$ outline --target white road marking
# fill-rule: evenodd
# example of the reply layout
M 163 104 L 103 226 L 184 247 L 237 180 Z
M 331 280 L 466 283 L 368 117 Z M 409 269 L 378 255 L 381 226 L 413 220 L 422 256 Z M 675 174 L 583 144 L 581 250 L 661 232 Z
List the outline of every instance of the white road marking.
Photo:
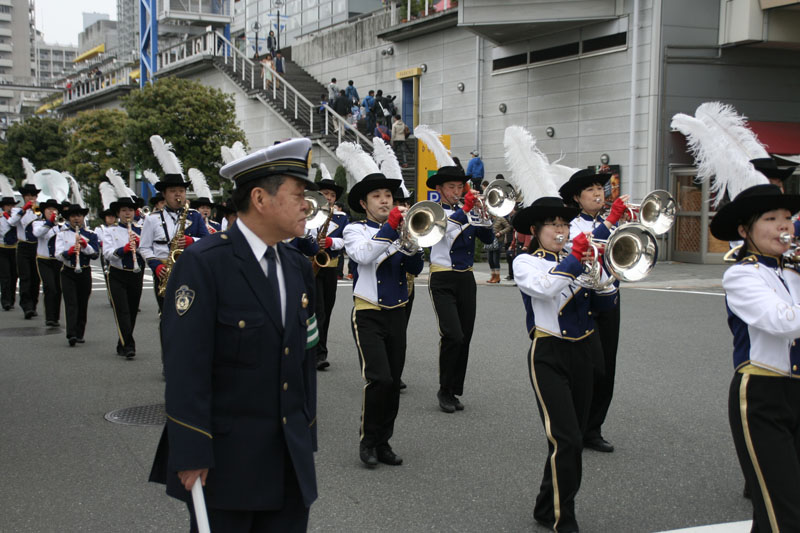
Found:
M 627 290 L 637 290 L 648 291 L 663 292 L 678 293 L 691 294 L 704 295 L 725 296 L 725 294 L 721 292 L 717 293 L 718 292 L 697 291 L 689 290 L 672 289 L 650 288 L 638 288 L 634 287 Z
M 696 527 L 673 530 L 661 532 L 662 533 L 743 533 L 749 533 L 752 526 L 752 521 L 740 521 L 742 522 L 737 522 L 718 524 Z

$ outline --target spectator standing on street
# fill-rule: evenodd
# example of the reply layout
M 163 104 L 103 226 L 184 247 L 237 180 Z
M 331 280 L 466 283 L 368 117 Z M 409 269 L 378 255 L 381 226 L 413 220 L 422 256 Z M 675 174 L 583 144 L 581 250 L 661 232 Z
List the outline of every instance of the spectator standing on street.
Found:
M 469 162 L 466 172 L 467 175 L 471 181 L 474 188 L 479 189 L 484 176 L 484 166 L 477 150 L 471 152 L 472 158 Z
M 354 81 L 349 79 L 348 84 L 345 90 L 347 96 L 350 102 L 357 105 L 360 99 L 357 90 L 354 85 Z
M 408 128 L 404 123 L 399 115 L 395 115 L 391 136 L 392 144 L 395 154 L 399 160 L 403 160 L 401 164 L 403 168 L 408 167 L 406 151 L 406 137 Z
M 327 85 L 328 91 L 328 97 L 329 101 L 333 102 L 338 96 L 340 91 L 336 83 L 336 78 L 332 78 L 330 83 Z

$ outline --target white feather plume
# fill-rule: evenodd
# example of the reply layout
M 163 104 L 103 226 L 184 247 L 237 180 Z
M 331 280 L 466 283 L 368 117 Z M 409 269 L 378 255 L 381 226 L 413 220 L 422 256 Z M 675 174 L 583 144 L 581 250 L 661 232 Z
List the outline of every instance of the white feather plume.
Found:
M 701 120 L 710 126 L 716 126 L 720 132 L 725 134 L 725 139 L 730 146 L 738 148 L 740 152 L 746 156 L 748 160 L 759 158 L 770 158 L 767 150 L 747 124 L 746 117 L 739 115 L 732 106 L 718 102 L 708 102 L 700 105 L 695 112 L 695 117 Z
M 744 126 L 743 117 L 731 116 L 732 108 L 720 105 L 704 107 L 697 118 L 679 113 L 672 117 L 671 127 L 683 133 L 687 139 L 687 145 L 694 158 L 698 168 L 697 180 L 702 182 L 714 178 L 711 182 L 711 192 L 715 196 L 714 207 L 718 206 L 725 193 L 732 199 L 745 189 L 755 185 L 769 183 L 765 176 L 756 170 L 748 160 L 757 157 L 762 157 L 758 152 L 755 136 Z
M 159 135 L 154 135 L 150 137 L 151 145 L 154 153 L 159 163 L 166 174 L 178 174 L 183 175 L 182 165 L 180 161 L 172 150 L 172 143 L 166 143 Z
M 417 139 L 422 141 L 434 155 L 439 168 L 447 166 L 455 166 L 455 163 L 450 155 L 450 151 L 443 145 L 440 138 L 440 134 L 436 132 L 426 125 L 419 125 L 414 128 L 414 134 Z
M 123 198 L 129 196 L 126 185 L 122 176 L 120 172 L 113 168 L 109 168 L 105 174 L 113 188 L 117 199 Z
M 25 180 L 23 181 L 23 185 L 30 183 L 34 183 L 33 178 L 36 170 L 32 163 L 26 158 L 22 156 L 22 164 L 25 174 Z
M 336 155 L 346 169 L 351 178 L 350 189 L 354 185 L 362 180 L 367 175 L 380 172 L 379 168 L 370 155 L 363 151 L 360 145 L 350 142 L 343 142 L 336 148 Z
M 85 204 L 80 187 L 77 181 L 74 177 L 67 173 L 63 173 L 69 182 L 71 195 L 71 202 L 80 205 L 81 208 L 85 208 Z
M 227 146 L 222 145 L 220 149 L 222 158 L 225 164 L 229 164 L 237 159 L 232 150 Z
M 526 129 L 520 126 L 511 126 L 506 128 L 504 136 L 505 158 L 506 163 L 511 172 L 508 178 L 509 183 L 520 193 L 523 199 L 523 205 L 528 206 L 541 197 L 553 196 L 559 197 L 558 189 L 551 175 L 550 168 L 546 157 L 536 146 L 536 140 Z
M 373 150 L 372 157 L 382 173 L 389 179 L 396 179 L 403 182 L 402 169 L 392 148 L 380 137 L 373 137 Z
M 143 173 L 144 177 L 153 185 L 157 184 L 160 181 L 158 175 L 150 169 L 147 169 L 143 171 Z
M 554 162 L 549 165 L 550 174 L 557 189 L 560 189 L 569 179 L 572 175 L 582 169 L 565 166 Z M 558 161 L 562 160 L 564 157 L 560 157 Z
M 0 174 L 0 197 L 8 197 L 15 198 L 14 191 L 10 181 L 8 177 L 3 174 Z
M 207 183 L 207 179 L 199 169 L 191 168 L 187 171 L 192 185 L 193 190 L 197 198 L 205 198 L 212 199 L 212 194 L 210 188 Z
M 248 154 L 242 142 L 237 140 L 231 147 L 231 151 L 232 151 L 236 159 L 239 159 L 244 157 Z
M 324 163 L 320 163 L 319 166 L 321 174 L 321 180 L 323 180 L 334 181 L 334 180 L 329 171 L 327 167 Z
M 103 207 L 103 210 L 108 210 L 113 202 L 117 200 L 117 196 L 114 187 L 108 182 L 101 182 L 99 185 L 99 190 Z

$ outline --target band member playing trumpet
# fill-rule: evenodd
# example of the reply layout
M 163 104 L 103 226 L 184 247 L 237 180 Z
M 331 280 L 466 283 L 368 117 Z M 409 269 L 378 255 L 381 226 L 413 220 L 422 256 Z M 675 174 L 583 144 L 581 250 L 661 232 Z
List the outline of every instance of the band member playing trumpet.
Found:
M 577 213 L 577 209 L 565 206 L 560 197 L 542 197 L 517 213 L 513 220 L 515 231 L 533 236 L 532 245 L 534 253 L 518 255 L 514 261 L 515 280 L 522 294 L 527 314 L 526 320 L 532 340 L 528 358 L 531 383 L 535 391 L 540 414 L 548 439 L 548 456 L 540 489 L 534 508 L 534 517 L 540 524 L 559 532 L 578 531 L 574 503 L 581 479 L 581 454 L 592 395 L 593 363 L 599 345 L 592 338 L 594 323 L 592 316 L 596 311 L 614 307 L 617 290 L 613 284 L 602 292 L 584 288 L 576 282 L 583 269 L 581 262 L 592 256 L 586 234 L 580 233 L 572 240 L 572 252 L 564 257 L 562 252 L 570 231 L 570 222 Z M 608 279 L 604 271 L 601 280 Z
M 458 397 L 463 395 L 470 345 L 476 313 L 476 285 L 473 270 L 476 237 L 486 244 L 492 244 L 494 236 L 488 216 L 483 223 L 473 224 L 470 213 L 476 205 L 476 196 L 465 185 L 468 179 L 461 168 L 456 166 L 441 142 L 437 133 L 422 125 L 415 128 L 415 135 L 426 144 L 436 157 L 439 170 L 427 179 L 427 186 L 437 191 L 442 206 L 448 216 L 447 230 L 444 238 L 431 248 L 429 290 L 437 318 L 441 338 L 439 354 L 439 376 L 440 386 L 437 397 L 441 411 L 452 413 L 465 409 Z M 463 205 L 459 204 L 463 195 Z
M 88 302 L 91 295 L 92 281 L 90 261 L 99 257 L 99 244 L 96 234 L 84 226 L 84 218 L 89 209 L 76 204 L 71 204 L 63 213 L 68 222 L 58 234 L 56 241 L 56 253 L 62 261 L 61 284 L 65 306 L 66 324 L 66 336 L 70 346 L 83 342 L 87 319 Z
M 40 190 L 32 183 L 28 183 L 19 189 L 22 199 L 23 205 L 12 209 L 9 220 L 10 225 L 15 226 L 18 239 L 17 250 L 17 270 L 19 278 L 20 305 L 23 310 L 25 319 L 30 319 L 37 315 L 36 311 L 39 295 L 40 280 L 36 266 L 37 239 L 32 232 L 32 223 L 39 218 L 35 210 L 35 203 Z
M 404 308 L 408 300 L 406 273 L 419 274 L 423 266 L 422 251 L 403 253 L 397 241 L 406 209 L 402 207 L 393 207 L 393 191 L 399 187 L 400 180 L 386 178 L 379 170 L 374 161 L 357 145 L 342 143 L 337 150 L 337 156 L 357 181 L 348 194 L 348 204 L 353 211 L 366 214 L 366 220 L 349 223 L 343 233 L 347 254 L 358 266 L 353 288 L 354 304 L 352 315 L 352 329 L 359 355 L 362 377 L 365 381 L 362 404 L 359 451 L 360 460 L 370 469 L 380 463 L 399 466 L 403 461 L 392 449 L 390 442 L 399 408 L 400 387 L 406 352 L 406 320 Z
M 59 327 L 62 292 L 60 277 L 61 262 L 56 255 L 56 238 L 61 228 L 56 222 L 60 207 L 59 201 L 53 199 L 49 199 L 38 206 L 42 213 L 43 219 L 34 221 L 32 225 L 32 233 L 38 239 L 37 256 L 37 270 L 43 287 L 45 310 L 45 324 L 49 327 Z
M 18 239 L 16 227 L 10 223 L 11 212 L 16 203 L 11 183 L 6 176 L 0 175 L 0 303 L 4 311 L 9 311 L 14 307 L 16 296 L 17 278 L 16 251 Z
M 594 390 L 587 429 L 583 446 L 601 452 L 613 452 L 614 448 L 602 435 L 601 427 L 607 415 L 613 394 L 620 325 L 620 308 L 619 303 L 607 312 L 596 312 L 594 317 L 602 351 L 595 362 Z M 580 233 L 590 233 L 595 239 L 607 239 L 625 211 L 629 195 L 620 196 L 614 202 L 608 216 L 604 219 L 601 214 L 605 204 L 605 184 L 610 180 L 611 174 L 598 174 L 590 169 L 577 170 L 559 190 L 562 199 L 568 204 L 578 207 L 580 211 L 576 217 L 571 220 L 570 239 L 574 239 Z
M 138 250 L 141 229 L 133 223 L 135 208 L 135 204 L 130 197 L 124 196 L 111 203 L 111 208 L 119 217 L 119 223 L 106 229 L 104 233 L 103 253 L 109 266 L 109 291 L 118 331 L 117 354 L 131 360 L 135 356 L 136 344 L 133 336 L 142 289 L 144 272 L 144 261 Z
M 327 200 L 332 213 L 329 221 L 321 227 L 310 230 L 312 236 L 316 239 L 320 252 L 314 256 L 316 275 L 316 314 L 320 338 L 317 353 L 317 370 L 323 370 L 329 368 L 327 338 L 331 315 L 336 300 L 338 263 L 344 246 L 343 231 L 348 222 L 347 214 L 335 211 L 335 203 L 343 191 L 342 187 L 337 186 L 324 164 L 320 164 L 323 178 L 317 183 L 319 190 Z M 319 257 L 328 261 L 324 264 L 320 264 Z
M 211 219 L 212 208 L 215 207 L 210 188 L 207 183 L 207 179 L 201 171 L 195 168 L 190 168 L 188 172 L 189 176 L 196 198 L 190 202 L 190 207 L 196 210 L 201 214 L 209 234 L 212 234 L 222 230 L 219 223 Z

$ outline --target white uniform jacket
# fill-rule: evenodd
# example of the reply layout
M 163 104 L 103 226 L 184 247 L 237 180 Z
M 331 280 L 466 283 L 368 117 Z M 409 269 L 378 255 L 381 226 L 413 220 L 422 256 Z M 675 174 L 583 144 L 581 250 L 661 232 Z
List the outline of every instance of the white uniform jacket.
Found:
M 792 268 L 782 268 L 782 260 L 772 256 L 749 254 L 726 271 L 723 277 L 729 326 L 734 336 L 734 365 L 737 370 L 748 364 L 783 375 L 800 378 L 800 294 L 800 275 Z
M 531 254 L 523 254 L 516 257 L 513 263 L 515 280 L 521 292 L 527 315 L 526 319 L 529 335 L 533 336 L 535 330 L 542 333 L 572 341 L 576 341 L 589 336 L 595 330 L 593 312 L 611 309 L 617 304 L 617 289 L 613 284 L 602 291 L 589 290 L 577 284 L 576 279 L 583 271 L 583 266 L 574 256 L 568 255 L 562 260 L 555 253 L 540 249 Z M 609 279 L 607 273 L 603 270 L 602 281 Z

